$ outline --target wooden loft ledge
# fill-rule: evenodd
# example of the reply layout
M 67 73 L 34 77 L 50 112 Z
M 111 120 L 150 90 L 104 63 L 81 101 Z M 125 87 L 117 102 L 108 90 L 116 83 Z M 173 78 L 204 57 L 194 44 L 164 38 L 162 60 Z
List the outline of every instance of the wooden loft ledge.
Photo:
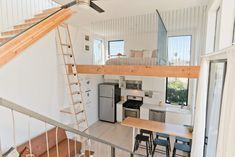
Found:
M 78 73 L 83 74 L 91 74 L 110 75 L 124 75 L 143 76 L 149 76 L 168 77 L 172 77 L 191 78 L 198 78 L 199 74 L 200 66 L 154 66 L 134 65 L 77 65 L 77 69 Z M 72 72 L 72 65 L 68 65 L 68 69 L 71 74 Z
M 72 11 L 72 10 L 68 8 L 69 9 L 62 9 L 36 25 L 33 27 L 22 33 L 22 34 L 11 40 L 2 46 L 0 48 L 0 67 L 8 62 L 19 54 L 24 50 L 30 46 L 48 33 L 55 28 L 61 23 L 71 16 L 73 12 Z

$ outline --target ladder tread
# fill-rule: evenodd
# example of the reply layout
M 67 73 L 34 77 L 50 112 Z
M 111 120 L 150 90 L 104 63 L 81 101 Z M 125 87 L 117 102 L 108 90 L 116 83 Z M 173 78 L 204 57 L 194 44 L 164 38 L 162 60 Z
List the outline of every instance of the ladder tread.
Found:
M 70 46 L 72 45 L 63 43 L 61 45 L 66 46 Z
M 77 101 L 72 104 L 74 105 L 82 104 L 82 101 Z
M 74 55 L 72 54 L 63 54 L 63 55 L 72 57 Z
M 74 85 L 79 85 L 79 82 L 73 82 L 68 84 L 71 86 Z
M 80 126 L 76 123 L 71 123 L 67 125 L 82 132 L 86 131 L 87 130 L 89 129 L 86 127 Z
M 87 121 L 84 119 L 80 119 L 80 121 L 79 119 L 77 123 L 78 125 L 83 123 Z
M 76 115 L 81 113 L 85 111 L 84 109 L 81 109 L 80 105 L 73 105 L 75 106 L 71 105 L 68 107 L 66 107 L 60 110 L 60 112 L 70 114 Z
M 73 95 L 77 95 L 75 94 L 79 95 L 81 93 L 77 91 L 75 92 L 70 93 Z

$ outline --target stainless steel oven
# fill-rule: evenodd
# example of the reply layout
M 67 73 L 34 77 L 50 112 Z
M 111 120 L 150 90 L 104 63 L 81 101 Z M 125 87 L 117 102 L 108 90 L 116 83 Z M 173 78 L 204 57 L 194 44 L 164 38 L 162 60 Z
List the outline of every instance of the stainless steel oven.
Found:
M 127 101 L 123 104 L 123 119 L 125 119 L 127 117 L 131 117 L 140 118 L 140 107 L 143 103 L 143 97 L 136 96 L 132 96 L 128 95 L 127 97 Z
M 124 112 L 124 120 L 126 117 L 130 117 L 139 118 L 140 116 L 140 111 L 141 110 L 137 109 L 125 108 L 125 107 L 123 108 Z

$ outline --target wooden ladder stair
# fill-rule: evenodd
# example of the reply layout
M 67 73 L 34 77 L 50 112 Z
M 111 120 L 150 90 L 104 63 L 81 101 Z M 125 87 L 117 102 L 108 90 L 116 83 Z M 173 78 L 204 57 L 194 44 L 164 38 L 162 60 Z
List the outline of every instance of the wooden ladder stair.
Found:
M 33 17 L 25 20 L 24 22 L 13 26 L 11 30 L 5 31 L 0 33 L 0 67 L 8 62 L 19 54 L 24 50 L 44 36 L 52 30 L 54 29 L 61 23 L 70 17 L 73 13 L 71 9 L 61 9 L 58 7 L 54 8 L 48 9 L 42 11 L 42 12 L 37 14 Z

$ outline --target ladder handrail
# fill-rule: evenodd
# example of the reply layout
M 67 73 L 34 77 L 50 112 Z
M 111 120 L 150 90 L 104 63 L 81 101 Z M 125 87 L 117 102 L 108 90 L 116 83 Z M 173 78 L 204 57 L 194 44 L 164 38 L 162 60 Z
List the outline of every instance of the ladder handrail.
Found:
M 38 113 L 29 109 L 19 105 L 13 102 L 7 100 L 1 97 L 0 98 L 0 106 L 13 110 L 28 116 L 32 118 L 36 119 L 51 125 L 57 127 L 61 128 L 72 133 L 77 134 L 79 135 L 95 141 L 98 142 L 108 145 L 114 148 L 116 148 L 129 153 L 133 155 L 141 156 L 145 156 L 140 154 L 134 153 L 134 152 L 122 147 L 112 143 L 96 137 L 91 135 L 89 135 L 84 132 L 82 132 L 71 127 L 53 119 Z

